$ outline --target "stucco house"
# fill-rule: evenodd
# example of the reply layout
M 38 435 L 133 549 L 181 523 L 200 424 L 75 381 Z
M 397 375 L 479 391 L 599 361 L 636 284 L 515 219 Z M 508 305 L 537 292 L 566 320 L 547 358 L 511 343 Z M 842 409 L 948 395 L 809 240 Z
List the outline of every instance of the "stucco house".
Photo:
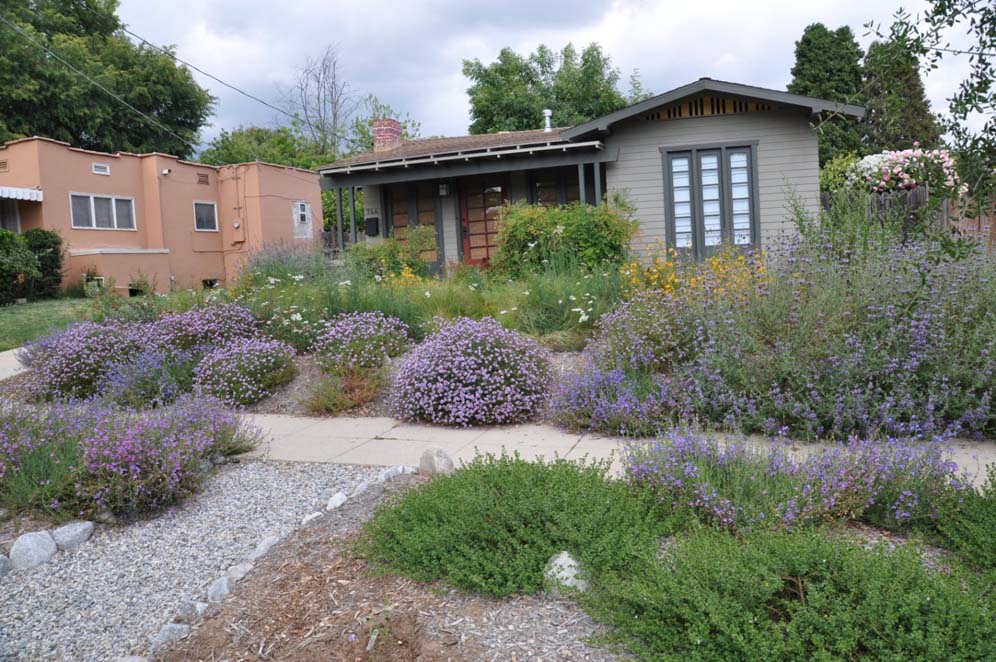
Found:
M 95 274 L 125 291 L 131 279 L 144 275 L 159 290 L 208 286 L 234 279 L 246 257 L 269 242 L 311 242 L 319 238 L 323 222 L 318 173 L 312 171 L 257 162 L 218 166 L 189 162 L 164 154 L 101 153 L 77 148 L 55 140 L 35 137 L 12 141 L 0 146 L 0 227 L 19 233 L 37 227 L 59 232 L 66 248 L 64 285 L 77 284 L 84 273 Z
M 624 192 L 635 209 L 640 229 L 633 245 L 638 254 L 666 244 L 700 259 L 725 241 L 738 245 L 764 245 L 782 230 L 792 229 L 788 217 L 793 196 L 814 211 L 819 204 L 818 155 L 814 118 L 828 112 L 861 119 L 864 108 L 747 85 L 704 78 L 572 128 L 549 127 L 537 130 L 403 141 L 399 124 L 393 120 L 374 121 L 375 151 L 346 158 L 320 168 L 322 187 L 346 198 L 362 187 L 367 241 L 390 235 L 402 238 L 410 225 L 431 224 L 435 226 L 440 261 L 484 264 L 494 254 L 499 209 L 507 201 L 555 204 L 580 200 L 594 204 L 615 191 Z M 338 223 L 338 233 L 362 225 Z

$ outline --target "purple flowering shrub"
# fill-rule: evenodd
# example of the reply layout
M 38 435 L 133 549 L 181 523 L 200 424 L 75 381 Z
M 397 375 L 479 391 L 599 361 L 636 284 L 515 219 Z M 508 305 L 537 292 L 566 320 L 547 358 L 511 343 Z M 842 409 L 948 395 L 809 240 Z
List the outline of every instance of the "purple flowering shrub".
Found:
M 147 330 L 150 342 L 163 349 L 170 350 L 189 349 L 206 346 L 217 346 L 238 338 L 249 338 L 258 335 L 258 324 L 250 309 L 237 303 L 218 304 L 193 308 L 181 313 L 168 313 L 152 323 Z
M 404 351 L 408 338 L 408 327 L 399 319 L 377 312 L 359 312 L 338 315 L 328 322 L 318 335 L 313 347 L 319 363 L 326 372 L 336 372 L 361 368 L 378 368 L 390 357 L 396 357 Z
M 208 352 L 198 364 L 194 371 L 194 388 L 196 392 L 214 397 L 228 405 L 235 406 L 252 404 L 271 394 L 274 388 L 291 380 L 296 373 L 294 348 L 280 341 L 258 338 L 237 338 Z
M 694 349 L 695 332 L 688 311 L 687 293 L 665 292 L 658 290 L 646 290 L 638 293 L 599 320 L 588 350 L 595 364 L 605 369 L 645 370 L 667 373 L 690 357 Z
M 526 420 L 538 412 L 547 398 L 551 379 L 550 354 L 533 340 L 519 333 L 504 328 L 492 318 L 477 320 L 460 318 L 443 326 L 413 350 L 401 366 L 394 382 L 391 397 L 396 415 L 402 419 L 461 426 L 510 423 Z
M 214 400 L 186 396 L 172 406 L 148 412 L 132 412 L 96 401 L 25 408 L 11 403 L 0 403 L 0 501 L 18 508 L 41 510 L 78 518 L 104 510 L 130 516 L 151 512 L 179 501 L 197 487 L 204 473 L 200 463 L 205 459 L 249 450 L 257 441 L 259 432 L 246 426 L 236 414 L 226 410 Z
M 81 322 L 30 345 L 18 356 L 28 369 L 28 390 L 36 399 L 48 399 L 54 397 L 81 399 L 91 397 L 114 363 L 126 361 L 138 354 L 142 346 L 142 334 L 137 326 L 133 324 Z
M 892 529 L 932 528 L 940 515 L 961 498 L 962 491 L 971 488 L 954 463 L 944 458 L 944 445 L 936 442 L 911 443 L 903 440 L 852 441 L 846 445 L 812 453 L 795 460 L 783 444 L 774 443 L 769 450 L 749 447 L 741 443 L 723 443 L 675 429 L 661 440 L 629 447 L 626 472 L 631 483 L 654 493 L 661 502 L 680 510 L 688 509 L 700 519 L 718 528 L 734 531 L 770 526 L 786 528 L 839 520 L 859 520 Z
M 112 362 L 98 383 L 96 390 L 102 400 L 131 409 L 140 409 L 168 405 L 184 394 L 192 391 L 194 371 L 201 354 L 192 350 L 177 350 L 169 352 L 158 349 L 144 349 L 134 356 L 118 362 Z

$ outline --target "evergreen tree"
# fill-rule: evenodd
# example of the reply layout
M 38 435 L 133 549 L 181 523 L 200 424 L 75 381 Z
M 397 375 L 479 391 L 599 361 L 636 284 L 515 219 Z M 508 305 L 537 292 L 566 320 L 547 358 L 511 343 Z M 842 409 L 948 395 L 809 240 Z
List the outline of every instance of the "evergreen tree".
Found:
M 940 142 L 940 133 L 937 122 L 926 97 L 917 58 L 898 41 L 873 42 L 869 47 L 864 63 L 865 81 L 863 90 L 866 101 L 867 114 L 865 121 L 868 147 L 872 151 L 912 148 L 914 141 L 927 148 L 935 148 Z
M 832 31 L 820 22 L 807 26 L 795 49 L 796 61 L 791 71 L 793 79 L 788 88 L 790 93 L 825 99 L 840 103 L 858 104 L 862 103 L 862 51 L 849 27 L 844 26 Z M 840 153 L 866 153 L 867 149 L 863 142 L 861 125 L 850 119 L 831 113 L 823 115 L 818 123 L 820 166 Z

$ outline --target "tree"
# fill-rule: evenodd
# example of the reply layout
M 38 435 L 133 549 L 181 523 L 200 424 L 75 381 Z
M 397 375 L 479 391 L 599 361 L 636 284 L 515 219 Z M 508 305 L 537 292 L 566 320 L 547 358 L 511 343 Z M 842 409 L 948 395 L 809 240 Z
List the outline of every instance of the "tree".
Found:
M 175 64 L 170 52 L 133 44 L 121 30 L 116 0 L 89 1 L 73 0 L 40 0 L 29 3 L 5 3 L 0 24 L 0 94 L 0 141 L 33 135 L 53 137 L 80 147 L 102 151 L 165 152 L 186 158 L 192 156 L 199 132 L 208 119 L 214 99 L 196 83 L 187 68 Z M 149 121 L 64 64 L 60 58 L 85 74 L 128 104 L 155 120 Z M 45 47 L 58 57 L 47 54 Z
M 328 44 L 321 56 L 314 58 L 309 57 L 304 66 L 299 72 L 297 81 L 288 96 L 288 107 L 298 118 L 295 128 L 309 140 L 313 151 L 339 158 L 347 151 L 349 127 L 360 104 L 344 75 L 337 48 L 334 44 Z
M 792 81 L 787 88 L 790 93 L 831 100 L 835 102 L 852 104 L 861 103 L 862 71 L 861 63 L 862 51 L 849 27 L 844 26 L 832 31 L 819 22 L 806 27 L 795 48 L 796 61 L 791 71 Z M 834 112 L 821 115 L 818 124 L 819 154 L 821 166 L 838 154 L 852 152 L 867 153 L 862 138 L 862 129 L 858 123 Z
M 239 163 L 257 160 L 282 165 L 309 168 L 331 161 L 331 157 L 314 153 L 309 148 L 302 136 L 290 127 L 267 128 L 252 126 L 242 126 L 230 132 L 223 130 L 220 135 L 212 140 L 207 147 L 198 157 L 201 162 L 216 165 Z
M 977 204 L 987 208 L 996 203 L 996 66 L 996 4 L 975 0 L 931 0 L 923 16 L 914 16 L 902 10 L 896 13 L 888 35 L 888 40 L 904 44 L 904 49 L 916 56 L 926 71 L 936 69 L 944 58 L 965 62 L 967 73 L 950 99 L 946 115 L 941 118 L 941 124 L 956 155 L 959 173 Z M 947 39 L 950 34 L 962 34 L 969 42 L 965 47 L 953 47 Z M 878 26 L 867 24 L 879 37 L 883 36 Z M 973 118 L 981 118 L 981 127 L 973 127 Z
M 472 134 L 541 128 L 543 124 L 542 110 L 549 107 L 553 112 L 552 122 L 557 126 L 571 126 L 617 110 L 627 104 L 627 99 L 618 90 L 620 74 L 597 43 L 592 43 L 579 54 L 572 44 L 567 44 L 558 55 L 542 44 L 526 58 L 507 48 L 502 49 L 496 61 L 487 65 L 476 59 L 463 61 L 463 74 L 473 82 L 467 93 L 470 97 L 472 122 L 469 129 Z M 637 71 L 630 80 L 631 91 L 636 80 L 635 94 L 644 94 Z
M 868 149 L 872 152 L 910 148 L 915 142 L 926 148 L 934 148 L 940 143 L 940 131 L 925 94 L 917 57 L 906 49 L 902 43 L 892 41 L 875 42 L 870 45 L 865 57 L 863 94 L 866 99 L 865 129 Z

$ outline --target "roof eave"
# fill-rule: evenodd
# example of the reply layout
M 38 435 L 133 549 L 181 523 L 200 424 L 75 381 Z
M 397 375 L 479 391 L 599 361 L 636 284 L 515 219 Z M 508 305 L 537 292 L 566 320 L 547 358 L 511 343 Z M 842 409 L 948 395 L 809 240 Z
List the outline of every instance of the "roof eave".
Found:
M 751 86 L 704 78 L 669 91 L 561 132 L 561 137 L 570 140 L 595 132 L 607 132 L 612 124 L 646 112 L 665 104 L 705 91 L 712 91 L 765 100 L 808 109 L 811 115 L 827 112 L 835 112 L 858 119 L 864 118 L 865 110 L 862 106 L 836 103 L 827 100 L 809 97 Z

